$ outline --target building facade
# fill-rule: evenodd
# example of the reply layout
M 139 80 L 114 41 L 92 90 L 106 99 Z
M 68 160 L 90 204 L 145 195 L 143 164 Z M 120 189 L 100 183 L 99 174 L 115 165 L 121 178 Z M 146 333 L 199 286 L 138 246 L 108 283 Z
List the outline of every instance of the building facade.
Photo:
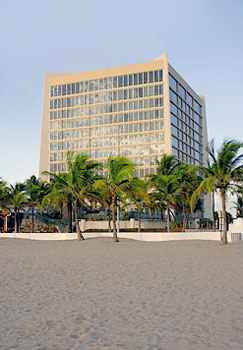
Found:
M 75 74 L 54 74 L 48 72 L 45 76 L 40 157 L 39 176 L 43 177 L 42 172 L 46 170 L 53 172 L 61 172 L 66 171 L 65 155 L 68 150 L 89 154 L 90 158 L 102 162 L 112 155 L 124 155 L 133 161 L 137 168 L 137 175 L 142 178 L 148 174 L 155 172 L 155 159 L 165 153 L 174 155 L 179 160 L 189 164 L 206 165 L 207 130 L 204 98 L 196 93 L 174 69 L 168 62 L 168 54 L 164 54 L 154 61 L 125 66 Z

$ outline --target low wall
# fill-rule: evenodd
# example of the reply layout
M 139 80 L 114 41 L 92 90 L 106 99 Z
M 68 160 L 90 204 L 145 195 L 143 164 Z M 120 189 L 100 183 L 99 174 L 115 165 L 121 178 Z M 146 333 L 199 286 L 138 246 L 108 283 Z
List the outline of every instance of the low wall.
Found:
M 152 232 L 120 232 L 118 236 L 121 238 L 126 238 L 136 240 L 146 241 L 150 242 L 155 241 L 164 241 L 185 240 L 207 240 L 220 241 L 220 232 L 180 232 L 174 233 Z M 94 232 L 85 232 L 84 234 L 85 238 L 106 237 L 112 237 L 112 233 Z M 230 238 L 229 236 L 229 241 L 231 241 Z
M 150 232 L 140 232 L 142 233 L 134 232 L 120 232 L 118 236 L 121 238 L 126 238 L 136 240 L 146 241 L 150 242 L 157 241 L 164 241 L 187 240 L 199 240 L 220 241 L 220 232 L 182 232 L 172 233 Z M 77 233 L 1 233 L 0 237 L 7 238 L 19 238 L 37 240 L 73 240 L 77 239 Z M 85 238 L 108 237 L 112 237 L 112 233 L 106 232 L 85 232 L 84 235 Z M 231 235 L 232 234 L 228 233 L 228 241 L 231 242 Z
M 96 229 L 108 229 L 108 221 L 96 221 L 84 220 L 80 220 L 79 222 L 81 230 Z M 166 227 L 166 222 L 160 221 L 146 220 L 142 220 L 141 223 L 141 228 L 162 228 Z M 120 220 L 119 222 L 120 228 L 121 230 L 127 228 L 138 228 L 139 226 L 139 221 L 134 219 L 129 219 L 131 220 Z M 111 225 L 113 228 L 113 225 L 111 221 Z
M 0 233 L 0 238 L 18 238 L 36 240 L 72 240 L 77 239 L 77 234 L 75 233 Z

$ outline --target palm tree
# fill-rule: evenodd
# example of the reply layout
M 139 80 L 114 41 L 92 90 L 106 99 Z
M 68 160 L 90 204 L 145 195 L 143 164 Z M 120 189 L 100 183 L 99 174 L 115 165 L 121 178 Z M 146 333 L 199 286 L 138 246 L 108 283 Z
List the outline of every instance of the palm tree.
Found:
M 79 204 L 83 204 L 86 197 L 95 197 L 95 193 L 92 189 L 92 186 L 96 180 L 95 172 L 101 168 L 101 164 L 97 162 L 89 160 L 89 156 L 84 154 L 77 154 L 75 157 L 73 152 L 68 151 L 66 156 L 67 160 L 68 171 L 64 177 L 57 174 L 46 171 L 42 173 L 44 174 L 51 175 L 57 182 L 62 184 L 66 191 L 70 193 L 74 200 L 75 204 L 75 215 L 76 229 L 79 242 L 85 239 L 80 229 L 78 218 L 78 208 Z
M 192 209 L 191 204 L 191 197 L 199 185 L 202 179 L 198 176 L 198 167 L 195 165 L 188 165 L 181 163 L 176 170 L 177 181 L 180 189 L 176 198 L 174 207 L 183 214 L 183 222 L 182 229 L 184 232 L 188 223 L 190 214 L 193 210 L 197 208 L 199 202 L 199 198 Z
M 0 207 L 3 209 L 8 208 L 9 200 L 10 189 L 7 185 L 7 183 L 0 178 Z
M 226 196 L 228 192 L 234 192 L 238 188 L 242 186 L 236 184 L 242 184 L 243 180 L 243 167 L 242 162 L 243 158 L 243 154 L 237 155 L 243 146 L 243 143 L 239 142 L 235 140 L 231 140 L 227 141 L 224 141 L 221 147 L 217 152 L 213 151 L 209 152 L 209 156 L 211 164 L 211 168 L 213 171 L 208 174 L 201 183 L 197 190 L 195 192 L 192 197 L 192 204 L 195 200 L 201 193 L 206 192 L 210 192 L 215 191 L 215 189 L 219 191 L 221 198 L 222 205 L 223 223 L 223 233 L 221 237 L 221 244 L 227 244 L 227 225 L 226 202 Z
M 170 155 L 164 154 L 160 160 L 156 159 L 157 168 L 156 169 L 156 174 L 150 174 L 149 177 L 150 178 L 149 182 L 154 194 L 151 196 L 154 197 L 155 196 L 160 203 L 161 211 L 164 206 L 166 210 L 167 222 L 167 231 L 170 232 L 170 210 L 175 204 L 176 195 L 178 195 L 179 187 L 177 182 L 177 178 L 175 174 L 176 170 L 179 165 L 174 156 Z
M 126 189 L 126 198 L 130 199 L 130 203 L 126 204 L 128 205 L 133 203 L 136 207 L 138 215 L 138 219 L 139 223 L 138 232 L 142 231 L 141 230 L 141 215 L 144 202 L 145 203 L 149 204 L 149 199 L 147 191 L 147 183 L 143 180 L 136 177 L 132 178 L 128 185 Z
M 96 180 L 93 187 L 96 192 L 97 190 L 98 195 L 97 200 L 101 205 L 102 207 L 106 207 L 108 215 L 108 231 L 111 232 L 111 216 L 112 198 L 112 194 L 111 189 L 109 186 L 109 184 L 106 178 L 104 178 Z
M 242 194 L 238 194 L 236 198 L 236 201 L 232 202 L 234 203 L 234 209 L 236 209 L 236 218 L 243 218 L 243 196 Z
M 178 162 L 173 155 L 171 155 L 163 154 L 161 158 L 159 159 L 157 158 L 155 159 L 157 167 L 156 170 L 156 175 L 170 175 L 174 173 L 179 164 Z
M 43 199 L 42 203 L 42 207 L 53 207 L 53 205 L 56 211 L 57 211 L 64 206 L 67 208 L 68 224 L 68 232 L 72 234 L 72 223 L 73 207 L 73 203 L 74 199 L 71 193 L 66 185 L 66 181 L 68 180 L 68 173 L 59 173 L 58 175 L 54 177 L 52 176 L 50 180 L 50 191 Z
M 166 205 L 167 221 L 167 231 L 170 232 L 170 208 L 174 206 L 176 198 L 176 196 L 180 190 L 177 179 L 177 176 L 173 174 L 169 175 L 163 175 L 153 176 L 150 183 L 151 185 L 155 190 L 161 197 L 161 199 L 165 201 Z
M 129 184 L 132 179 L 135 172 L 135 167 L 133 163 L 127 158 L 122 156 L 116 157 L 109 157 L 106 168 L 107 176 L 103 181 L 107 186 L 110 190 L 112 195 L 112 202 L 111 206 L 112 210 L 113 232 L 113 238 L 114 242 L 119 242 L 117 235 L 116 220 L 116 210 L 118 199 L 123 197 L 127 189 Z
M 20 215 L 19 211 L 25 206 L 27 202 L 27 198 L 24 194 L 25 186 L 23 183 L 16 183 L 15 186 L 10 185 L 10 190 L 9 201 L 10 207 L 13 207 L 14 209 L 15 221 L 15 232 L 19 232 L 20 226 Z
M 25 185 L 25 191 L 24 193 L 27 198 L 27 207 L 28 205 L 31 210 L 32 222 L 32 232 L 36 231 L 35 230 L 35 215 L 34 213 L 36 206 L 41 206 L 41 203 L 43 198 L 48 192 L 49 185 L 45 182 L 41 180 L 36 178 L 37 177 L 33 175 L 33 176 L 26 180 Z

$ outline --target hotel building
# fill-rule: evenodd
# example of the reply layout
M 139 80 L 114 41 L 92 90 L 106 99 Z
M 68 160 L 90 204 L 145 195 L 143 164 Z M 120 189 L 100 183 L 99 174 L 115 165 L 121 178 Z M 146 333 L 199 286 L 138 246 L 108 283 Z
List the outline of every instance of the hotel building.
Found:
M 47 73 L 45 77 L 41 141 L 39 175 L 43 178 L 42 171 L 47 170 L 53 172 L 61 172 L 66 170 L 65 155 L 68 150 L 89 154 L 91 159 L 103 162 L 111 155 L 124 155 L 133 161 L 137 167 L 137 175 L 142 178 L 148 174 L 155 172 L 155 159 L 165 153 L 174 155 L 179 160 L 189 164 L 206 165 L 207 130 L 204 98 L 198 95 L 172 67 L 168 62 L 168 54 L 163 54 L 154 61 L 75 74 L 59 74 Z

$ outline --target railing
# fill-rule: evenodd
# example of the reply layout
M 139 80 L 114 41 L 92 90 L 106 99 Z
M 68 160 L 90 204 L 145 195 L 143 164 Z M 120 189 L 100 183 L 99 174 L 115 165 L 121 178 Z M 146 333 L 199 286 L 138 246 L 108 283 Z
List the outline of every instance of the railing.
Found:
M 35 213 L 35 219 L 49 226 L 55 226 L 59 228 L 59 230 L 63 233 L 65 231 L 63 226 L 59 220 L 51 218 L 48 216 L 47 215 L 36 212 Z M 31 215 L 31 211 L 27 211 L 24 215 L 23 219 L 28 219 Z
M 234 243 L 239 243 L 243 241 L 243 235 L 240 233 L 231 233 L 231 242 Z

